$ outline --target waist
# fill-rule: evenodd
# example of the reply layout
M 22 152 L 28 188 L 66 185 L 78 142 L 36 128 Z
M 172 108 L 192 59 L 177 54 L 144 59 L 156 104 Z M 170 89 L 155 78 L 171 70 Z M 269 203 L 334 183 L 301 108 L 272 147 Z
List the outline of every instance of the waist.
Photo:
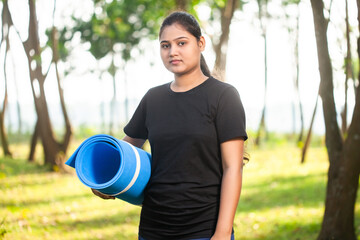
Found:
M 196 236 L 207 236 L 211 237 L 215 230 L 218 216 L 219 207 L 218 203 L 209 204 L 201 207 L 196 207 L 185 204 L 181 207 L 171 207 L 159 206 L 155 207 L 151 206 L 147 206 L 145 201 L 141 212 L 140 225 L 140 235 L 148 238 L 152 240 L 155 239 L 196 239 Z

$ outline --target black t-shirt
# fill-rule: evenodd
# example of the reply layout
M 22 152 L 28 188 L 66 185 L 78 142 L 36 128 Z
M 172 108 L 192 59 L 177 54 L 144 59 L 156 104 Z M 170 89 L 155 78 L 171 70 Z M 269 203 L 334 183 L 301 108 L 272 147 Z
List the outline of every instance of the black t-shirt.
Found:
M 151 177 L 145 191 L 145 196 L 141 213 L 139 234 L 147 240 L 211 238 L 215 230 L 219 207 L 222 170 L 220 147 L 221 143 L 234 138 L 241 137 L 247 139 L 245 128 L 245 113 L 238 92 L 233 86 L 210 77 L 200 85 L 186 92 L 172 92 L 169 83 L 150 89 L 142 99 L 132 118 L 124 130 L 127 135 L 133 138 L 149 139 L 152 157 Z

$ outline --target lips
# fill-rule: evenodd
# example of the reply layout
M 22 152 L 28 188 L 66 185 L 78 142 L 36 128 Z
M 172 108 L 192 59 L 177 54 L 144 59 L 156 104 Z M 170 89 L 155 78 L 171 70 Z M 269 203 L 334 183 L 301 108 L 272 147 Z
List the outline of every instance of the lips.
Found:
M 178 64 L 182 61 L 181 60 L 175 59 L 174 59 L 172 60 L 170 60 L 170 64 L 175 64 L 173 65 Z

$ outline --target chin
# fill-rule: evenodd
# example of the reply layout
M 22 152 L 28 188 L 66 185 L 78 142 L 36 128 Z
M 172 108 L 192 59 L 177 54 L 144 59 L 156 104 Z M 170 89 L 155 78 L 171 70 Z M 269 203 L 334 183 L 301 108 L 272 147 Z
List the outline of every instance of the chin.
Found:
M 179 76 L 180 75 L 186 74 L 187 71 L 180 70 L 171 68 L 167 68 L 167 70 L 174 74 Z

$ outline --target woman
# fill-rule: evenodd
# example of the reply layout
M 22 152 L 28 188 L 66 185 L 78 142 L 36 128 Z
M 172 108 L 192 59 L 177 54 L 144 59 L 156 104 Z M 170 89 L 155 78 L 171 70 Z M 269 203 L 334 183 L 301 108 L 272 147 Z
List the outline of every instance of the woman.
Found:
M 146 93 L 130 121 L 123 130 L 126 134 L 124 140 L 138 147 L 142 146 L 147 138 L 150 142 L 152 157 L 151 177 L 145 191 L 145 197 L 142 207 L 139 230 L 139 240 L 151 240 L 176 239 L 180 240 L 199 239 L 224 240 L 234 239 L 233 222 L 241 190 L 244 141 L 248 138 L 245 129 L 245 115 L 239 95 L 235 88 L 230 85 L 217 80 L 211 76 L 202 55 L 205 45 L 205 40 L 201 33 L 199 25 L 193 16 L 184 12 L 174 12 L 165 19 L 161 27 L 159 35 L 161 58 L 166 68 L 174 74 L 174 81 L 151 89 Z M 110 197 L 94 191 L 96 195 L 106 199 Z

